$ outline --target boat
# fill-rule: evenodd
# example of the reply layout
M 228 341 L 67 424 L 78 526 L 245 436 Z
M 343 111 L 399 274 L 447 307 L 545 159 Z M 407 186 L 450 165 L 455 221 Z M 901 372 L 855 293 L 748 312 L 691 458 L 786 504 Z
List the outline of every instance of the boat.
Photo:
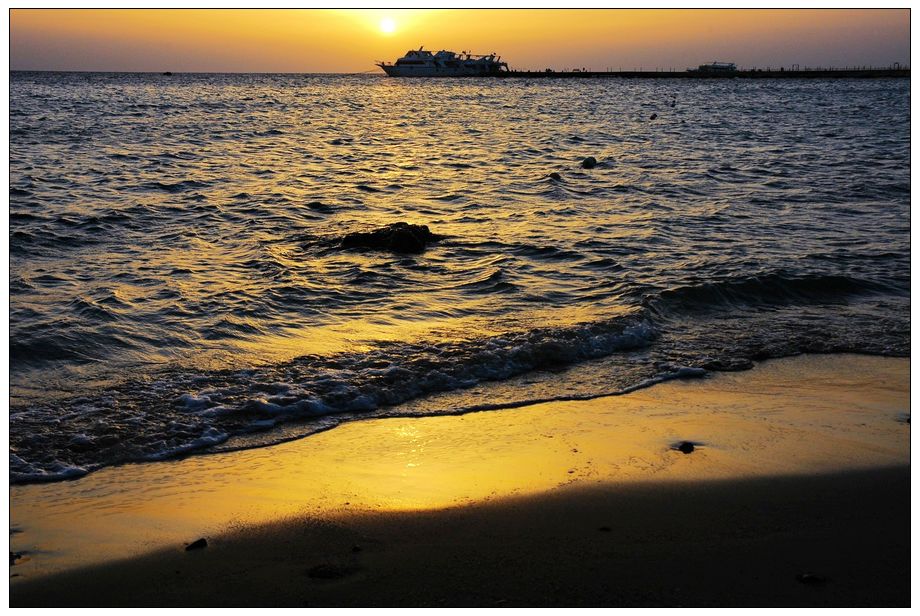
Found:
M 475 55 L 465 51 L 458 53 L 451 51 L 443 50 L 433 53 L 421 47 L 417 50 L 410 50 L 402 57 L 391 63 L 381 61 L 375 64 L 385 71 L 388 76 L 395 77 L 441 77 L 486 76 L 494 75 L 508 71 L 507 63 L 503 62 L 495 53 Z
M 718 73 L 733 72 L 737 71 L 737 67 L 735 63 L 714 61 L 710 63 L 700 65 L 695 69 L 687 69 L 691 72 L 704 72 L 711 73 L 716 72 Z

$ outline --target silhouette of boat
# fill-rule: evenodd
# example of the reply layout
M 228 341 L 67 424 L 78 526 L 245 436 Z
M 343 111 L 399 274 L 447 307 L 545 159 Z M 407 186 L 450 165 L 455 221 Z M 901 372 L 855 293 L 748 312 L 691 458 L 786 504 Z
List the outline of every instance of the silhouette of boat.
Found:
M 443 50 L 433 53 L 421 47 L 417 50 L 410 50 L 394 63 L 380 62 L 375 64 L 385 71 L 388 76 L 407 77 L 438 77 L 483 76 L 495 75 L 508 71 L 507 63 L 503 62 L 494 52 L 490 54 L 475 55 L 468 52 L 456 53 L 452 51 Z

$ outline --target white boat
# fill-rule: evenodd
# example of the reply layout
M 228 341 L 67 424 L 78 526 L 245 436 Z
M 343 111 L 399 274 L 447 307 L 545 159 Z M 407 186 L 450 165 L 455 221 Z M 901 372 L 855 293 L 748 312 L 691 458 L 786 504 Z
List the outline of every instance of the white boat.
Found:
M 483 55 L 474 55 L 468 52 L 455 53 L 451 51 L 443 50 L 433 53 L 421 47 L 417 50 L 410 50 L 394 63 L 380 62 L 375 64 L 384 70 L 388 76 L 409 77 L 437 77 L 482 76 L 494 75 L 508 70 L 507 63 L 503 62 L 495 53 Z

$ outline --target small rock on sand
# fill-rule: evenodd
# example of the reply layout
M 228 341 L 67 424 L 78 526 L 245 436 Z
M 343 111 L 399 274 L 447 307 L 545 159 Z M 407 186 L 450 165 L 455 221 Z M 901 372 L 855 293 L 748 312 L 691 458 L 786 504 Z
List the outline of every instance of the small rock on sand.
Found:
M 185 550 L 188 551 L 196 550 L 205 548 L 209 544 L 205 538 L 201 538 L 189 544 L 185 548 Z
M 825 584 L 828 580 L 824 577 L 820 575 L 813 573 L 807 572 L 796 575 L 796 580 L 803 584 L 816 586 Z

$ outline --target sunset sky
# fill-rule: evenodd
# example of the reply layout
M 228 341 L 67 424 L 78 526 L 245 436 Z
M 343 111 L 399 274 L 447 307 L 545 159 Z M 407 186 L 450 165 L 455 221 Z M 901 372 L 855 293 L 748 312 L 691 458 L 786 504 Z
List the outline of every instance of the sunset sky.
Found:
M 469 50 L 475 53 L 498 52 L 512 68 L 527 69 L 586 67 L 590 69 L 683 68 L 714 60 L 737 62 L 740 67 L 883 65 L 910 63 L 909 10 L 657 10 L 528 10 L 378 9 L 190 10 L 168 9 L 138 10 L 11 10 L 11 69 L 16 70 L 182 71 L 221 72 L 357 72 L 374 70 L 375 60 L 394 60 L 410 48 Z

